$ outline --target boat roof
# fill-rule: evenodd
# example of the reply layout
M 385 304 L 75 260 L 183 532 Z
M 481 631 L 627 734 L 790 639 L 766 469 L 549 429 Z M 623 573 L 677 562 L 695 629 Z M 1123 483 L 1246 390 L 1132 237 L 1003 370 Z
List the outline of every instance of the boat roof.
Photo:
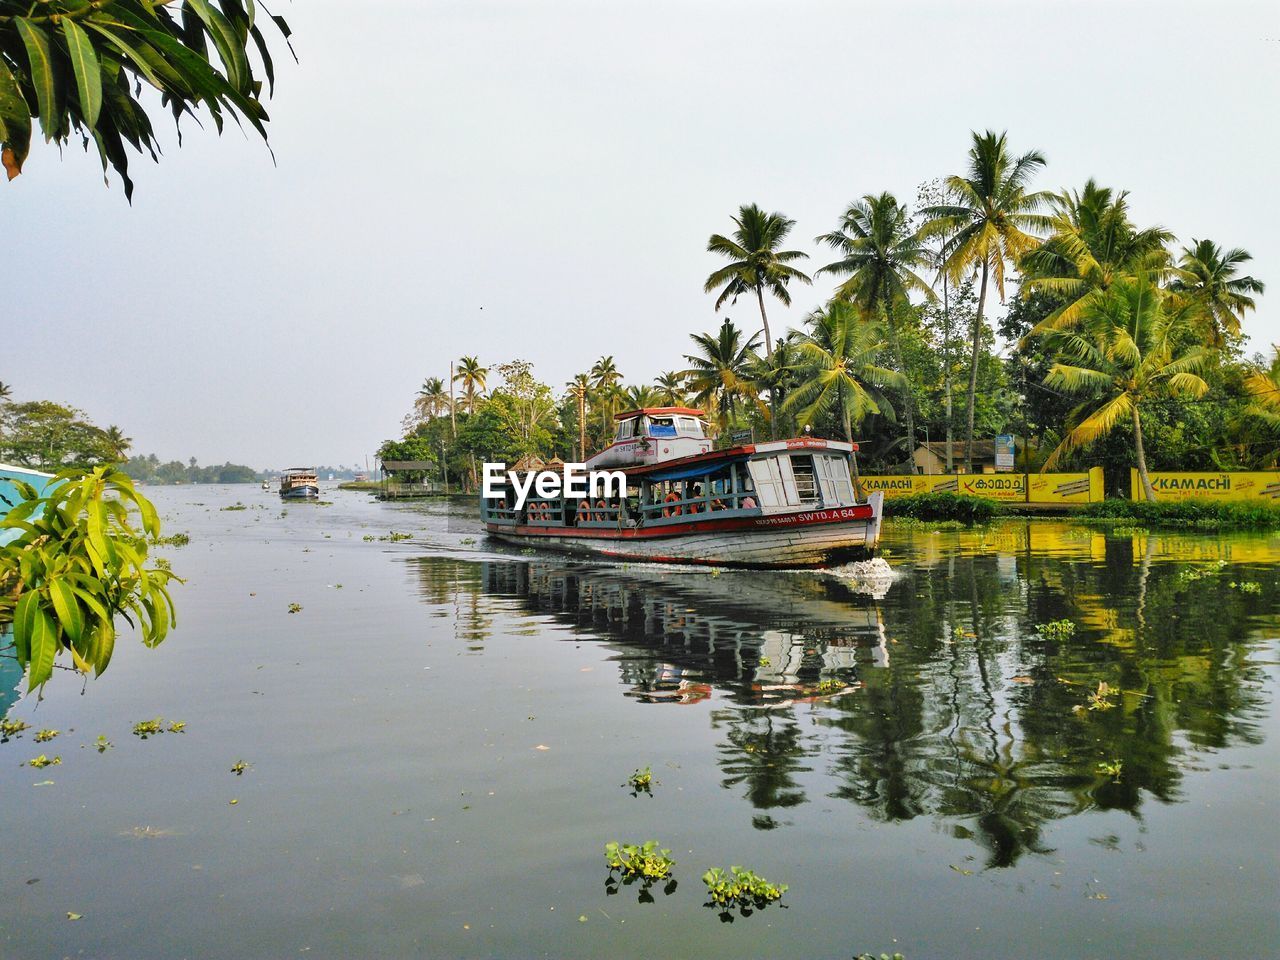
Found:
M 740 445 L 716 451 L 667 460 L 641 466 L 620 468 L 628 476 L 645 476 L 657 473 L 664 474 L 675 469 L 705 463 L 709 466 L 717 466 L 724 462 L 754 454 L 800 450 L 833 450 L 841 452 L 858 452 L 859 444 L 809 437 Z
M 621 420 L 640 415 L 685 415 L 699 417 L 705 416 L 704 411 L 694 408 L 678 406 L 668 407 L 643 407 L 616 414 L 614 420 Z

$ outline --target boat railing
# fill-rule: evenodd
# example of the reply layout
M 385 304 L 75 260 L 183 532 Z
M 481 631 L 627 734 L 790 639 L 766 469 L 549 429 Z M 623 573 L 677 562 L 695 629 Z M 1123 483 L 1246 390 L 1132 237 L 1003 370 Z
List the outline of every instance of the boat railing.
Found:
M 645 523 L 667 521 L 687 521 L 689 517 L 698 515 L 747 514 L 758 513 L 758 499 L 753 491 L 721 492 L 715 491 L 698 496 L 682 497 L 669 495 L 662 500 L 643 504 L 641 510 Z
M 562 500 L 555 499 L 553 500 L 538 500 L 527 503 L 525 509 L 528 524 L 532 525 L 555 526 L 562 526 L 564 522 L 564 504 Z
M 615 502 L 598 499 L 594 502 L 584 500 L 575 506 L 574 522 L 576 526 L 599 527 L 617 527 L 620 517 L 626 518 L 621 504 Z

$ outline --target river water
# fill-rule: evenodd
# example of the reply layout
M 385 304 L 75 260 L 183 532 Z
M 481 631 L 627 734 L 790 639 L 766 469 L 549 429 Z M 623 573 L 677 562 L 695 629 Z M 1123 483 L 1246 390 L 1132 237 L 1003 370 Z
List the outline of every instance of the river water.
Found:
M 893 581 L 817 573 L 723 572 L 598 563 L 496 548 L 461 504 L 372 502 L 366 495 L 326 490 L 324 504 L 289 504 L 249 486 L 154 488 L 168 532 L 188 532 L 190 545 L 159 548 L 180 576 L 178 629 L 155 651 L 123 632 L 103 679 L 57 674 L 40 703 L 27 696 L 7 708 L 33 728 L 0 744 L 0 958 L 829 957 L 900 951 L 906 958 L 1269 957 L 1280 955 L 1280 752 L 1275 704 L 1280 646 L 1280 537 L 1091 530 L 1062 521 L 1015 521 L 963 532 L 889 524 L 885 544 Z M 706 907 L 701 873 L 734 863 L 790 887 L 781 902 L 746 916 Z M 604 843 L 654 839 L 672 851 L 676 886 L 607 885 Z M 158 716 L 186 727 L 141 740 L 133 724 Z M 649 766 L 655 781 L 650 795 L 623 786 L 632 771 Z M 1066 618 L 1075 636 L 1045 638 L 1036 626 Z M 63 761 L 38 771 L 23 763 L 40 753 Z M 40 727 L 62 731 L 47 743 L 32 740 Z

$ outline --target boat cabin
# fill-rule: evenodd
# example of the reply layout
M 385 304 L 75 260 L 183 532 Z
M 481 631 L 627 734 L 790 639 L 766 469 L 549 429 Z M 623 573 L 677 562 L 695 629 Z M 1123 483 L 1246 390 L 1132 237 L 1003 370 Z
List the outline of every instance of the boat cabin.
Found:
M 627 496 L 570 501 L 563 497 L 544 499 L 532 497 L 517 512 L 514 491 L 497 501 L 482 500 L 482 519 L 488 523 L 517 526 L 603 528 L 672 526 L 705 520 L 719 520 L 850 507 L 858 503 L 851 471 L 853 444 L 805 438 L 744 446 L 626 469 Z
M 652 407 L 628 411 L 615 416 L 615 437 L 609 447 L 589 459 L 586 465 L 590 470 L 644 465 L 711 452 L 712 442 L 701 410 L 684 407 Z

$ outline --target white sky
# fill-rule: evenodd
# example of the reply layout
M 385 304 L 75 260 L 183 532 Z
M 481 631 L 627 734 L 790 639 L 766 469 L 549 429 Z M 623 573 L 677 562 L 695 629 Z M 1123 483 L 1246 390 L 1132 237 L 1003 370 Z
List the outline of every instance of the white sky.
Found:
M 293 27 L 300 66 L 281 51 L 270 132 L 278 166 L 256 139 L 188 126 L 180 149 L 165 118 L 155 118 L 167 150 L 159 166 L 138 157 L 133 208 L 97 177 L 97 157 L 38 145 L 19 179 L 0 188 L 6 244 L 0 375 L 21 399 L 53 398 L 85 408 L 99 424 L 121 424 L 139 452 L 268 466 L 300 462 L 353 463 L 394 434 L 420 382 L 466 352 L 491 363 L 520 356 L 555 388 L 608 352 L 632 383 L 682 365 L 690 334 L 719 324 L 701 284 L 718 262 L 703 249 L 741 203 L 754 202 L 796 218 L 795 244 L 826 263 L 811 238 L 832 228 L 848 200 L 886 188 L 911 201 L 920 181 L 962 169 L 970 129 L 1007 129 L 1015 152 L 1038 147 L 1050 160 L 1039 187 L 1079 187 L 1088 176 L 1129 191 L 1135 220 L 1252 251 L 1252 272 L 1275 290 L 1245 324 L 1257 350 L 1280 338 L 1280 122 L 1280 4 L 1257 2 L 760 2 L 736 0 L 537 2 L 276 0 Z M 828 293 L 827 281 L 795 291 L 795 308 L 770 311 L 779 331 Z M 726 312 L 743 324 L 757 324 L 755 308 L 744 301 Z

